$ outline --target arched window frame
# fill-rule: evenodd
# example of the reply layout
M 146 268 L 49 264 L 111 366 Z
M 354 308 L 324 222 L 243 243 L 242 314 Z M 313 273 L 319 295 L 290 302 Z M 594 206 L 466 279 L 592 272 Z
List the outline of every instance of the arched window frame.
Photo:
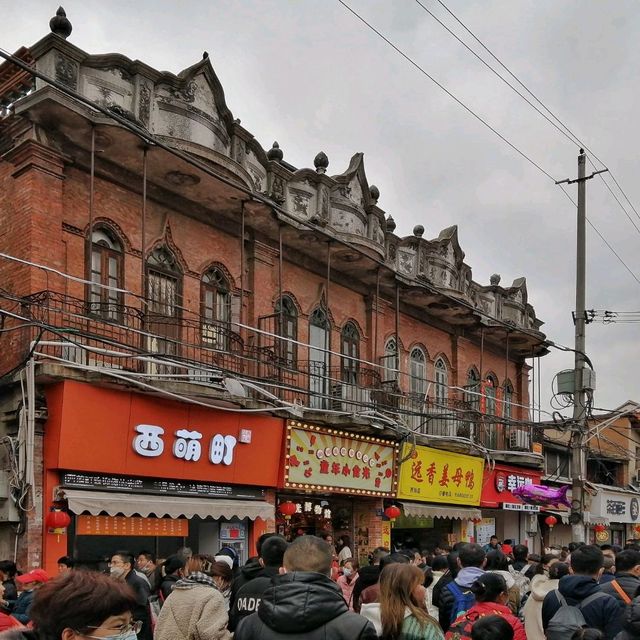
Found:
M 384 351 L 384 355 L 382 358 L 382 378 L 383 382 L 398 381 L 399 373 L 399 358 L 398 345 L 396 337 L 392 336 L 385 341 Z
M 498 382 L 497 377 L 493 374 L 488 374 L 485 380 L 485 413 L 489 416 L 495 416 L 497 409 L 497 394 Z
M 284 339 L 277 340 L 276 349 L 277 355 L 286 366 L 292 368 L 296 366 L 298 350 L 298 346 L 296 342 L 298 338 L 298 313 L 294 301 L 288 296 L 284 296 L 275 303 L 275 312 L 276 334 Z
M 479 410 L 480 404 L 481 382 L 479 371 L 474 366 L 468 369 L 465 389 L 468 391 L 465 395 L 466 403 L 474 410 Z
M 90 251 L 87 257 L 87 279 L 96 284 L 87 285 L 87 294 L 88 310 L 91 315 L 118 322 L 122 320 L 123 293 L 113 289 L 124 289 L 124 254 L 122 242 L 107 228 L 103 226 L 97 226 L 92 231 Z
M 318 409 L 327 408 L 329 400 L 329 381 L 331 337 L 331 325 L 327 311 L 319 305 L 311 314 L 309 318 L 309 383 L 310 395 L 309 402 L 311 407 Z M 313 344 L 312 335 L 312 326 L 323 330 L 323 344 Z
M 446 404 L 448 397 L 448 369 L 447 364 L 442 357 L 438 357 L 434 364 L 435 392 L 435 396 L 436 404 Z
M 513 416 L 513 400 L 514 392 L 512 384 L 508 380 L 504 387 L 503 410 L 503 417 L 510 420 Z
M 219 349 L 226 349 L 229 344 L 229 334 L 231 326 L 232 304 L 231 286 L 227 277 L 221 268 L 214 266 L 207 270 L 203 275 L 201 281 L 201 303 L 202 341 Z
M 145 265 L 146 271 L 148 308 L 147 309 L 148 314 L 170 318 L 176 318 L 180 316 L 182 281 L 182 274 L 174 255 L 166 246 L 159 246 L 149 253 Z
M 425 352 L 421 347 L 417 346 L 410 351 L 410 364 L 409 368 L 410 382 L 410 393 L 415 396 L 425 397 L 427 389 L 427 360 Z
M 352 322 L 347 322 L 344 326 L 341 333 L 341 354 L 348 357 L 341 358 L 341 378 L 343 382 L 354 385 L 357 384 L 360 365 L 359 359 L 360 357 L 360 334 L 356 325 Z

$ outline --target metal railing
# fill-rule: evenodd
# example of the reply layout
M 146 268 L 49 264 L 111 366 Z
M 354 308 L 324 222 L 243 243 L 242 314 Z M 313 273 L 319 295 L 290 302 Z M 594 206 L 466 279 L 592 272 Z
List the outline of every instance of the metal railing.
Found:
M 409 376 L 398 373 L 396 380 L 382 380 L 389 375 L 385 368 L 326 351 L 323 361 L 297 359 L 298 355 L 311 353 L 309 346 L 297 342 L 295 350 L 283 347 L 281 338 L 259 329 L 242 328 L 242 335 L 227 324 L 204 319 L 195 314 L 184 313 L 182 318 L 145 314 L 142 309 L 124 305 L 101 309 L 82 300 L 50 291 L 43 291 L 23 299 L 22 315 L 47 328 L 39 353 L 80 366 L 108 369 L 146 378 L 208 384 L 231 377 L 248 382 L 246 396 L 264 399 L 266 395 L 286 403 L 298 404 L 311 409 L 349 414 L 380 415 L 401 423 L 417 434 L 468 439 L 489 449 L 530 451 L 532 446 L 531 428 L 507 423 L 496 416 L 484 416 L 477 410 L 478 404 L 465 390 L 449 388 L 437 398 L 424 394 L 409 393 L 403 390 L 411 387 Z M 28 336 L 30 342 L 36 333 L 35 326 Z

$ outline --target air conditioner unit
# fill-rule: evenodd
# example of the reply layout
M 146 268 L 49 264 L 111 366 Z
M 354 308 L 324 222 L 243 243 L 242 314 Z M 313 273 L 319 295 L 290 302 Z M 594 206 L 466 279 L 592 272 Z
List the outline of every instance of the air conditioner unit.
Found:
M 512 429 L 509 434 L 509 445 L 510 449 L 526 450 L 530 449 L 531 436 L 529 430 L 519 429 Z

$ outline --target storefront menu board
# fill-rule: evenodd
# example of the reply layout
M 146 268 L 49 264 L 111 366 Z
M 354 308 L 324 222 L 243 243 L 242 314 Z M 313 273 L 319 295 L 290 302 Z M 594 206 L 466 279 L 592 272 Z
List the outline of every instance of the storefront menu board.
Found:
M 383 496 L 395 495 L 396 480 L 395 473 L 395 461 L 397 446 L 392 442 L 377 438 L 322 428 L 289 420 L 287 427 L 287 446 L 285 464 L 285 487 L 312 489 L 362 495 Z
M 482 487 L 484 459 L 405 443 L 402 450 L 402 462 L 399 473 L 398 498 L 425 502 L 471 505 L 479 505 Z
M 179 537 L 188 537 L 188 519 L 182 519 L 139 517 L 109 516 L 78 515 L 76 519 L 76 535 L 85 535 L 122 536 Z
M 62 472 L 62 486 L 68 488 L 99 489 L 103 491 L 110 491 L 139 493 L 157 495 L 217 497 L 227 497 L 237 499 L 260 500 L 264 499 L 265 490 L 250 487 L 217 485 L 213 483 L 178 480 L 155 479 L 84 473 Z

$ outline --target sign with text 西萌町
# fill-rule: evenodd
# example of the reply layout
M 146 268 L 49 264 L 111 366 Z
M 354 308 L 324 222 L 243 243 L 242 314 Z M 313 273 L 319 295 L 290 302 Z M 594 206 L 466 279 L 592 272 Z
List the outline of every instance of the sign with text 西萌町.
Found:
M 399 481 L 397 497 L 403 499 L 440 503 L 479 505 L 482 487 L 484 459 L 416 445 L 404 444 L 402 451 L 402 463 L 399 470 Z
M 395 469 L 396 445 L 392 442 L 362 435 L 352 435 L 346 432 L 332 430 L 291 421 L 287 425 L 287 443 L 285 459 L 285 487 L 310 489 L 376 496 L 394 495 L 396 486 Z

